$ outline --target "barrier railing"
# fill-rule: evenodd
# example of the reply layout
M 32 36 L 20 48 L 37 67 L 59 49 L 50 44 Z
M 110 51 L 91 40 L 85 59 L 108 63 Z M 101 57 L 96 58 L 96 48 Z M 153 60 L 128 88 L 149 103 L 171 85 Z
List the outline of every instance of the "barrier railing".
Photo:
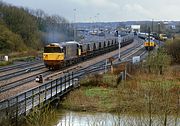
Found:
M 26 115 L 30 110 L 39 105 L 48 101 L 48 102 L 57 98 L 65 94 L 75 87 L 76 87 L 80 84 L 78 84 L 78 79 L 75 78 L 72 71 L 72 73 L 68 73 L 64 75 L 64 76 L 57 79 L 51 81 L 33 89 L 27 91 L 18 95 L 5 100 L 0 102 L 0 116 L 1 114 L 0 120 L 0 122 L 2 118 L 13 118 L 17 119 L 19 115 L 23 115 L 22 114 Z

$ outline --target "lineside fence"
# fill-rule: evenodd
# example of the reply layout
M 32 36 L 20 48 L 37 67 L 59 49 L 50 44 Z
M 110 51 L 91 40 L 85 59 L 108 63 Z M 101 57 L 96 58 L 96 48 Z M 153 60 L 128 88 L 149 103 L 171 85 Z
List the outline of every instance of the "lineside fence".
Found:
M 79 85 L 77 77 L 76 75 L 75 77 L 73 71 L 72 73 L 68 73 L 64 75 L 64 76 L 57 79 L 51 81 L 47 83 L 35 88 L 8 99 L 4 100 L 5 101 L 0 101 L 0 113 L 1 117 L 0 118 L 0 122 L 4 120 L 5 119 L 14 119 L 16 122 L 16 124 L 18 120 L 18 116 L 23 115 L 27 115 L 30 110 L 39 105 L 42 103 L 46 103 L 48 100 L 48 103 L 65 94 L 75 88 L 79 86 Z

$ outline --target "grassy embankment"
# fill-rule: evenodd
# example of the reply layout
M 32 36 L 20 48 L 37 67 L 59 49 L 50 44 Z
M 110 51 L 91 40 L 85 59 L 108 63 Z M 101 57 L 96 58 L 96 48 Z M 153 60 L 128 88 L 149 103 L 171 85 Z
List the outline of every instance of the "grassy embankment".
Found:
M 174 114 L 178 111 L 178 107 L 179 103 L 178 104 L 179 91 L 180 85 L 178 76 L 180 76 L 180 73 L 173 73 L 174 74 L 165 73 L 162 75 L 157 75 L 159 76 L 154 75 L 140 74 L 140 77 L 137 73 L 135 78 L 126 82 L 120 83 L 117 87 L 110 84 L 116 84 L 117 79 L 114 75 L 110 74 L 105 74 L 98 78 L 98 83 L 96 86 L 90 84 L 96 83 L 95 76 L 85 78 L 81 83 L 81 88 L 70 93 L 70 94 L 67 98 L 63 103 L 63 106 L 68 109 L 74 110 L 97 111 L 114 112 L 119 111 L 124 113 L 139 112 L 148 112 L 149 102 L 152 106 L 152 112 L 155 113 L 164 112 L 167 108 L 169 113 Z
M 0 124 L 2 126 L 16 126 L 14 125 L 23 126 L 50 126 L 54 124 L 58 119 L 58 113 L 59 111 L 55 108 L 57 107 L 55 107 L 50 104 L 46 105 L 42 104 L 40 105 L 42 106 L 34 108 L 27 116 L 19 116 L 16 124 L 16 120 L 14 119 L 7 118 L 3 120 L 3 122 L 1 122 L 2 120 L 0 120 Z
M 165 49 L 160 50 L 156 53 L 152 53 L 150 57 L 146 61 L 146 63 L 142 63 L 137 67 L 135 68 L 139 68 L 133 71 L 133 79 L 125 81 L 118 83 L 118 76 L 113 74 L 109 73 L 102 75 L 94 75 L 88 76 L 80 82 L 81 84 L 81 88 L 76 90 L 72 92 L 67 96 L 62 104 L 63 107 L 67 109 L 81 111 L 96 111 L 109 112 L 132 113 L 160 114 L 167 115 L 172 114 L 178 117 L 180 112 L 179 108 L 180 102 L 179 104 L 180 94 L 180 66 L 171 66 L 171 57 L 166 53 Z
M 15 53 L 9 54 L 9 61 L 0 61 L 0 66 L 4 66 L 8 65 L 13 64 L 14 61 L 32 61 L 36 59 L 37 57 L 41 58 L 42 56 L 42 51 L 26 51 L 28 52 Z

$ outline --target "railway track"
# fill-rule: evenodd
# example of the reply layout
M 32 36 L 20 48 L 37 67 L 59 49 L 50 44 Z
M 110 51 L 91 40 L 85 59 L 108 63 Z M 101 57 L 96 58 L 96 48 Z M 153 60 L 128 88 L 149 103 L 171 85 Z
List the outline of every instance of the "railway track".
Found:
M 32 66 L 33 67 L 29 67 L 16 71 L 17 72 L 13 72 L 0 76 L 0 81 L 6 80 L 11 78 L 16 77 L 21 75 L 26 74 L 30 72 L 36 71 L 40 69 L 45 68 L 44 64 L 42 64 L 34 67 Z
M 95 64 L 89 66 L 85 68 L 81 69 L 77 71 L 75 71 L 74 77 L 76 77 L 81 78 L 85 76 L 83 75 L 86 75 L 99 72 L 101 71 L 105 71 L 105 68 L 108 67 L 109 69 L 110 65 L 107 65 L 106 67 L 106 61 L 104 60 L 102 61 L 101 61 Z M 125 55 L 125 52 L 130 52 L 128 51 L 124 51 L 122 55 L 122 58 L 129 59 L 133 60 L 132 59 L 132 58 L 134 55 L 138 55 L 141 56 L 145 55 L 147 51 L 143 49 L 139 49 L 139 53 L 138 51 L 133 51 L 135 52 L 131 54 L 133 55 Z M 123 62 L 122 60 L 121 62 Z
M 0 68 L 0 73 L 11 70 L 19 68 L 24 68 L 34 65 L 38 63 L 42 63 L 42 61 L 35 61 L 33 62 L 29 62 L 21 63 L 16 65 L 12 65 L 3 67 Z
M 106 62 L 106 60 L 101 60 L 103 61 L 100 61 L 94 64 L 90 65 L 87 67 L 83 68 L 83 66 L 78 66 L 77 70 L 75 67 L 73 70 L 72 68 L 72 71 L 77 72 L 78 70 L 78 73 L 80 73 L 84 71 L 88 72 L 89 70 L 93 69 L 93 70 L 102 66 L 104 67 L 102 68 L 105 68 Z M 138 47 L 141 47 L 142 43 L 139 43 L 138 45 L 128 49 L 122 52 L 121 53 L 123 59 L 125 59 L 136 53 L 139 49 L 142 49 Z M 47 77 L 50 78 L 56 79 L 57 78 L 54 78 L 52 77 L 60 74 L 63 72 L 57 72 L 57 74 L 51 75 Z M 118 58 L 118 54 L 116 54 L 111 57 L 115 58 Z M 67 70 L 67 72 L 70 71 L 71 71 L 71 70 Z M 129 55 L 130 52 L 131 55 Z M 58 78 L 60 76 L 56 77 Z
M 43 72 L 42 72 L 32 75 L 27 78 L 23 78 L 19 80 L 13 82 L 0 86 L 0 94 L 6 91 L 10 90 L 19 86 L 21 86 L 29 82 L 34 81 L 36 76 L 42 74 L 44 76 L 45 76 L 52 73 L 53 72 L 48 70 Z
M 35 80 L 35 77 L 40 74 L 44 75 L 42 76 L 45 77 L 54 73 L 54 71 L 47 71 L 49 70 L 42 72 L 44 73 L 39 73 L 25 78 L 23 78 L 14 82 L 8 84 L 4 84 L 6 85 L 0 87 L 1 91 L 0 89 L 0 94 L 3 94 L 4 92 L 8 92 L 9 90 L 14 89 L 18 87 L 29 83 Z M 101 61 L 95 64 L 91 65 L 88 67 L 81 70 L 80 69 L 78 73 L 82 72 L 83 71 L 88 71 L 88 70 L 96 68 L 98 66 L 103 66 L 105 64 L 105 60 Z M 141 44 L 138 44 L 138 45 L 126 50 L 122 52 L 121 51 L 121 55 L 123 55 L 127 54 L 139 46 Z M 55 71 L 58 72 L 62 71 L 68 68 L 64 68 L 63 70 Z M 116 57 L 119 55 L 117 54 L 112 57 Z

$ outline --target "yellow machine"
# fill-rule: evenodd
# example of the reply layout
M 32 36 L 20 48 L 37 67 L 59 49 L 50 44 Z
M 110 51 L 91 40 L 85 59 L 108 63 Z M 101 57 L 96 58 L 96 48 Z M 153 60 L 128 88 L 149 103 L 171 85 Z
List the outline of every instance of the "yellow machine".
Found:
M 159 39 L 163 41 L 166 41 L 167 39 L 167 38 L 166 34 L 159 34 Z
M 153 39 L 154 38 L 149 38 L 151 39 L 145 39 L 144 46 L 146 50 L 153 50 L 156 45 L 156 44 Z
M 77 60 L 81 55 L 81 51 L 79 43 L 74 41 L 70 41 L 68 42 L 56 43 L 52 43 L 44 47 L 44 51 L 43 56 L 44 63 L 46 67 L 54 69 L 63 67 L 64 65 L 68 65 L 73 63 L 73 62 L 77 61 Z
M 55 65 L 59 64 L 64 61 L 64 53 L 62 47 L 57 43 L 52 43 L 44 47 L 43 59 L 45 64 L 45 66 L 50 68 L 52 66 L 57 66 Z

